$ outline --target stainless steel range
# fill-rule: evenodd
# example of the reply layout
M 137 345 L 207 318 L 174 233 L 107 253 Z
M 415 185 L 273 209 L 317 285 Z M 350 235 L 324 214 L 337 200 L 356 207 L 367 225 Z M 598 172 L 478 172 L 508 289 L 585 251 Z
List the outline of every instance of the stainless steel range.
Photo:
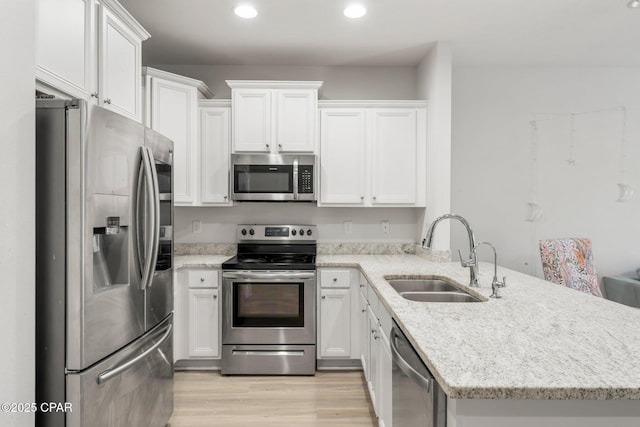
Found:
M 316 368 L 316 227 L 308 225 L 240 225 L 237 230 L 238 242 L 238 255 L 222 264 L 223 273 L 222 296 L 222 374 L 309 375 L 314 375 Z

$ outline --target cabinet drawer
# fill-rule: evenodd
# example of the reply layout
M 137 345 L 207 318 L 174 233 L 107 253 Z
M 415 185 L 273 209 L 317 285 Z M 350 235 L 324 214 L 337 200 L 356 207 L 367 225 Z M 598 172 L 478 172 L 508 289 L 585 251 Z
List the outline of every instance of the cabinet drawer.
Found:
M 320 284 L 322 288 L 346 288 L 350 287 L 350 270 L 321 270 L 320 279 Z
M 218 276 L 218 270 L 212 269 L 191 269 L 187 271 L 187 280 L 189 288 L 217 288 L 219 283 Z

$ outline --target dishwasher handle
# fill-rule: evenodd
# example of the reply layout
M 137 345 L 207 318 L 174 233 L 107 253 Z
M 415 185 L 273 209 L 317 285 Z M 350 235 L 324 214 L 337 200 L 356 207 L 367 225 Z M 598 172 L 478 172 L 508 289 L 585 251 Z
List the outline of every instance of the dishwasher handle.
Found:
M 400 354 L 396 344 L 396 340 L 400 339 L 406 342 L 410 347 L 410 344 L 405 340 L 403 336 L 399 334 L 395 326 L 393 326 L 390 335 L 390 344 L 392 355 L 392 359 L 402 372 L 430 393 L 433 380 L 425 377 L 409 364 Z

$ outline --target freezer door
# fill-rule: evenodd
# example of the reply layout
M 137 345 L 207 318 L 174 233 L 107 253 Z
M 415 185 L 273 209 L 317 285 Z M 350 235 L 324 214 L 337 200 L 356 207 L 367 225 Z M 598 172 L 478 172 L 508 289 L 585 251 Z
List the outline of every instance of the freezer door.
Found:
M 66 214 L 67 244 L 67 338 L 66 365 L 68 370 L 81 370 L 93 364 L 133 341 L 144 333 L 144 293 L 132 272 L 133 208 L 139 167 L 141 160 L 140 149 L 144 141 L 144 127 L 138 123 L 100 107 L 82 103 L 80 108 L 68 111 Z
M 130 426 L 143 427 L 165 427 L 173 411 L 173 352 L 172 348 L 173 336 L 173 320 L 172 315 L 145 335 L 100 363 L 81 373 L 67 375 L 67 401 L 72 404 L 72 411 L 67 413 L 67 427 L 126 427 Z

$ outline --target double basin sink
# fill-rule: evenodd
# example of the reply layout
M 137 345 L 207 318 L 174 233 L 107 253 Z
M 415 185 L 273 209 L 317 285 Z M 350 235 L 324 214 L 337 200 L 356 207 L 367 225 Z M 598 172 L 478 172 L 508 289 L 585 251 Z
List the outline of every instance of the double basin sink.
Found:
M 475 296 L 468 293 L 452 283 L 446 280 L 438 278 L 416 278 L 406 279 L 386 278 L 389 284 L 404 298 L 412 301 L 425 302 L 446 302 L 450 303 L 469 302 L 480 302 L 481 300 Z

